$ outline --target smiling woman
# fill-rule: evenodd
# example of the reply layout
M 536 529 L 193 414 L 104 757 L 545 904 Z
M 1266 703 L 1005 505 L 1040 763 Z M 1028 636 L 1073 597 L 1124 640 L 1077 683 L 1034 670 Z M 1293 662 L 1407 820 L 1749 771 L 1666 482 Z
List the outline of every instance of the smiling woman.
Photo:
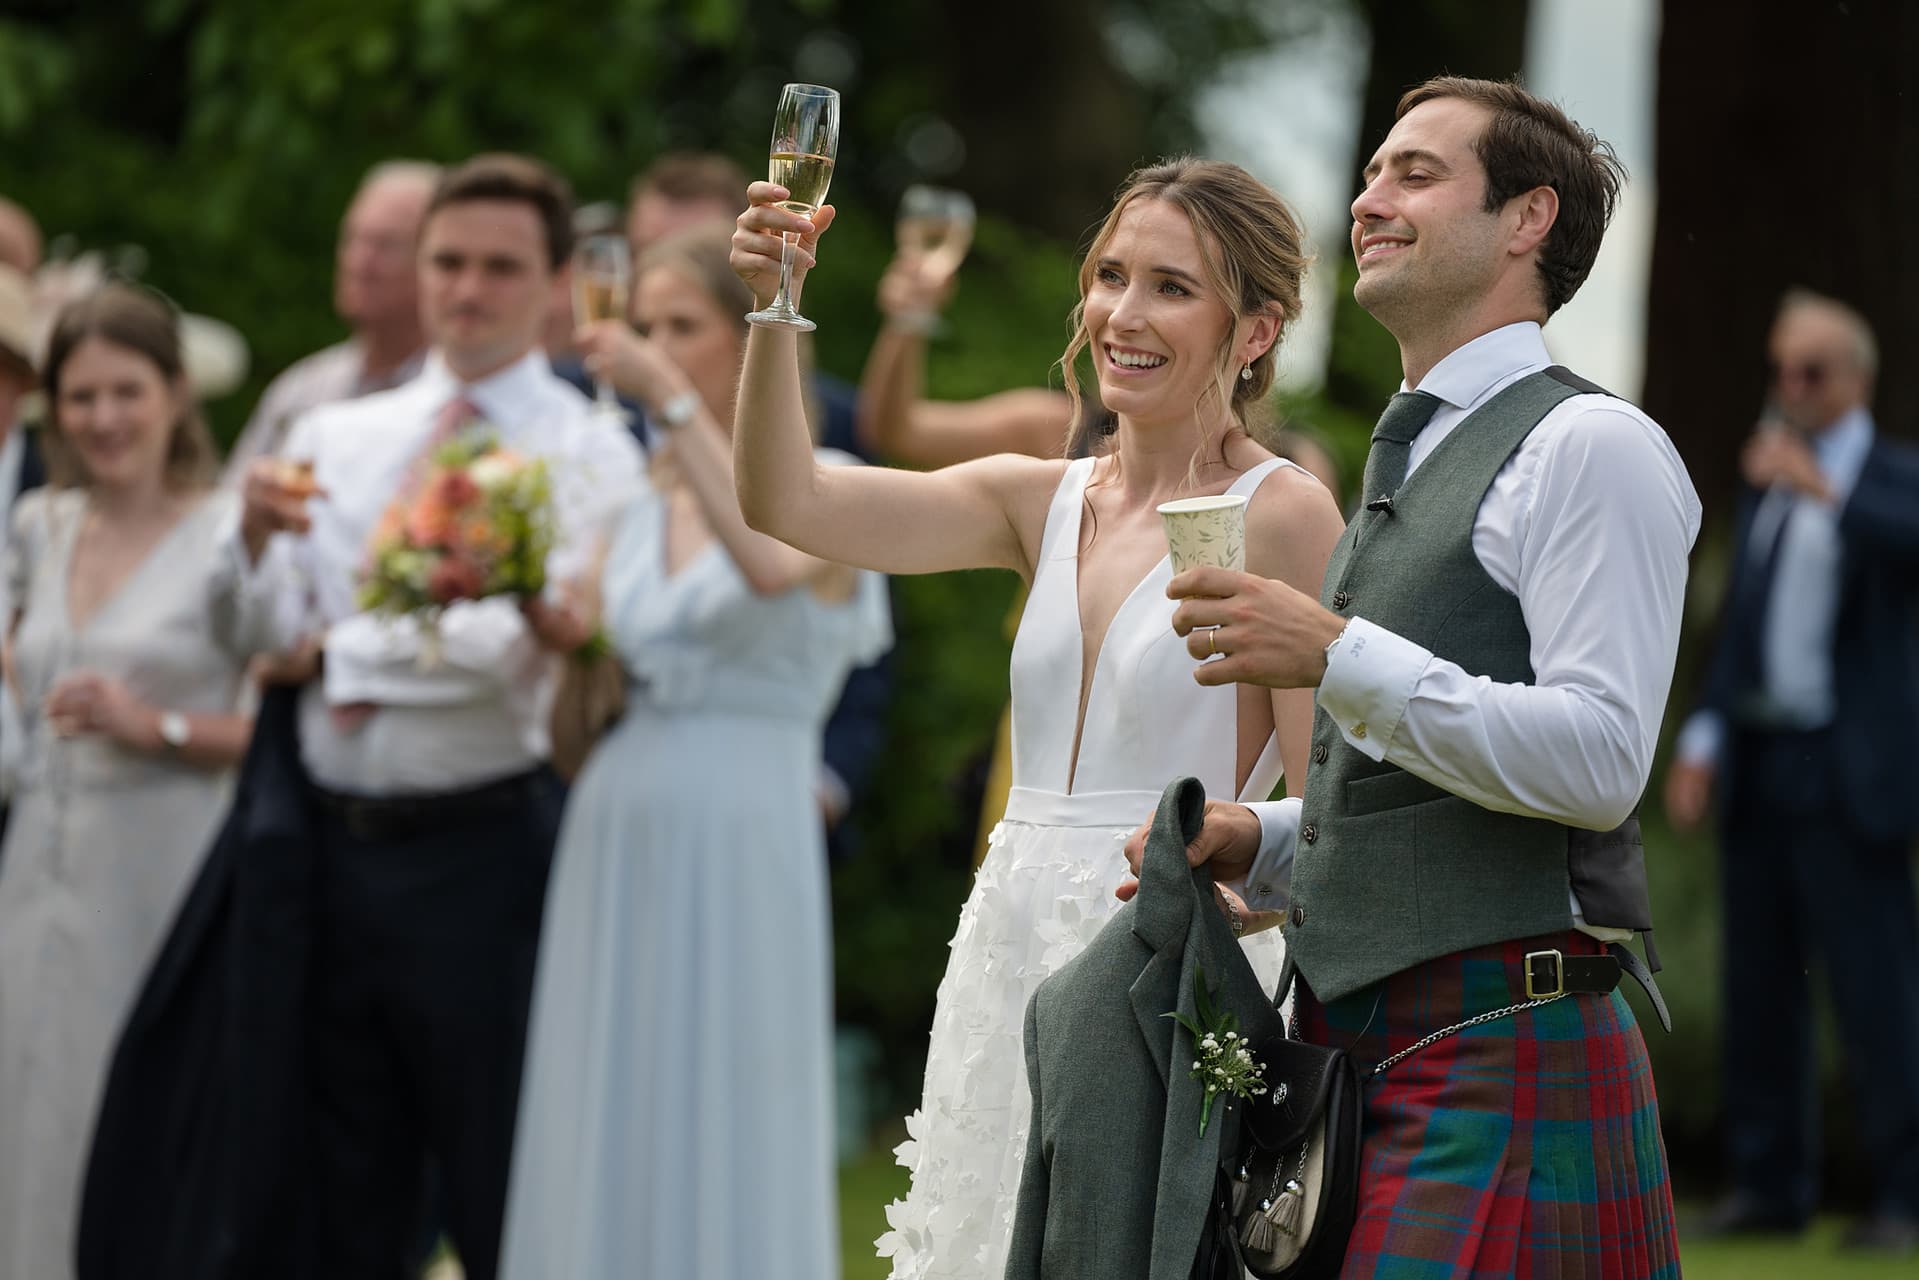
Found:
M 1083 352 L 1118 423 L 1099 455 L 1070 462 L 1001 454 L 928 472 L 815 466 L 804 421 L 797 351 L 790 333 L 756 329 L 749 337 L 734 434 L 736 480 L 748 522 L 816 556 L 899 573 L 991 566 L 1018 571 L 1031 585 L 1012 658 L 1014 786 L 960 921 L 935 1012 L 922 1106 L 900 1155 L 914 1179 L 879 1245 L 899 1276 L 996 1275 L 1003 1271 L 1030 1110 L 1018 1021 L 1035 987 L 1082 950 L 1117 908 L 1125 837 L 1150 815 L 1167 780 L 1196 775 L 1216 800 L 1265 800 L 1284 771 L 1304 773 L 1311 696 L 1196 686 L 1164 592 L 1172 572 L 1157 505 L 1174 498 L 1228 494 L 1248 499 L 1248 568 L 1315 593 L 1342 521 L 1323 487 L 1254 440 L 1280 334 L 1298 312 L 1303 258 L 1296 222 L 1278 196 L 1235 166 L 1185 158 L 1140 171 L 1130 179 L 1082 265 L 1072 339 L 1063 360 L 1074 396 Z M 778 281 L 782 231 L 799 232 L 792 284 L 797 297 L 834 215 L 829 205 L 807 219 L 779 207 L 784 189 L 759 182 L 734 234 L 732 264 L 763 301 Z M 1280 964 L 1276 935 L 1247 940 L 1271 980 Z
M 45 436 L 53 486 L 17 502 L 6 565 L 17 613 L 9 620 L 5 679 L 20 714 L 3 739 L 14 786 L 12 815 L 0 851 L 0 1275 L 68 1275 L 79 1175 L 109 1051 L 158 941 L 226 806 L 229 771 L 244 749 L 251 721 L 234 713 L 249 655 L 264 630 L 264 577 L 246 588 L 221 549 L 234 502 L 209 492 L 214 454 L 182 375 L 176 315 L 156 295 L 112 285 L 68 308 L 56 322 L 44 373 L 52 413 Z

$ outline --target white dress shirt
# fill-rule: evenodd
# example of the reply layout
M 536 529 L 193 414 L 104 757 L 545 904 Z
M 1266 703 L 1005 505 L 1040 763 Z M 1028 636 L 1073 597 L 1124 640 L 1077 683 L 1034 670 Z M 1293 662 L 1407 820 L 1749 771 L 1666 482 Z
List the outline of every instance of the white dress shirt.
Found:
M 314 479 L 325 495 L 309 504 L 313 527 L 305 537 L 276 536 L 268 553 L 291 558 L 275 637 L 288 648 L 302 636 L 325 633 L 324 679 L 303 694 L 299 725 L 303 757 L 315 780 L 331 789 L 358 795 L 420 794 L 463 789 L 531 768 L 549 755 L 548 723 L 558 664 L 537 645 L 515 600 L 499 598 L 455 604 L 439 615 L 437 644 L 425 646 L 416 621 L 362 612 L 355 597 L 370 538 L 379 518 L 427 447 L 443 407 L 460 395 L 472 401 L 505 445 L 549 464 L 556 517 L 556 543 L 547 563 L 550 581 L 566 581 L 588 571 L 597 539 L 609 531 L 611 517 L 637 489 L 641 457 L 624 427 L 592 411 L 585 397 L 554 374 L 538 350 L 477 384 L 461 384 L 436 354 L 417 379 L 397 389 L 316 409 L 298 420 L 288 438 L 287 451 L 314 460 Z M 328 712 L 331 705 L 374 703 L 379 708 L 357 728 L 343 730 Z
M 1588 829 L 1609 830 L 1628 818 L 1646 786 L 1676 657 L 1689 552 L 1700 524 L 1700 505 L 1683 464 L 1665 433 L 1635 406 L 1607 395 L 1572 395 L 1546 415 L 1497 474 L 1477 513 L 1471 538 L 1477 559 L 1495 583 L 1517 596 L 1529 634 L 1533 683 L 1494 683 L 1356 615 L 1331 649 L 1317 699 L 1352 746 L 1490 810 L 1515 813 Z M 1523 322 L 1492 331 L 1451 352 L 1417 387 L 1444 402 L 1410 449 L 1409 476 L 1459 423 L 1510 383 L 1552 365 L 1537 323 Z M 1252 906 L 1284 908 L 1299 817 L 1298 799 L 1252 805 L 1262 820 L 1262 846 L 1246 884 Z
M 1746 539 L 1747 562 L 1735 566 L 1735 573 L 1764 571 L 1749 558 L 1778 542 L 1760 649 L 1764 714 L 1777 727 L 1810 730 L 1831 725 L 1835 711 L 1833 688 L 1833 636 L 1839 605 L 1843 548 L 1839 520 L 1873 445 L 1874 426 L 1868 411 L 1860 406 L 1811 439 L 1815 459 L 1833 497 L 1829 503 L 1777 484 L 1761 497 Z M 1676 742 L 1677 757 L 1692 764 L 1717 763 L 1727 729 L 1719 712 L 1703 708 L 1689 717 Z
M 268 385 L 228 454 L 223 470 L 222 484 L 237 490 L 250 463 L 257 457 L 277 455 L 285 444 L 295 421 L 317 407 L 398 387 L 416 377 L 423 367 L 425 352 L 417 353 L 384 377 L 368 377 L 364 345 L 354 338 L 308 355 L 282 371 Z

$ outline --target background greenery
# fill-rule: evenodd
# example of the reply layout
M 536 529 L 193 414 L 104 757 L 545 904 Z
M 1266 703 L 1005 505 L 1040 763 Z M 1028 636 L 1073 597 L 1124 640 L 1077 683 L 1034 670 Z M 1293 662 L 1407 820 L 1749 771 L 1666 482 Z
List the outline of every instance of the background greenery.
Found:
M 807 296 L 821 366 L 854 378 L 876 327 L 870 296 L 890 244 L 890 210 L 905 183 L 930 177 L 972 189 L 986 215 L 930 376 L 934 394 L 961 397 L 1044 380 L 1064 340 L 1077 246 L 1130 166 L 1195 143 L 1190 91 L 1237 57 L 1351 10 L 1373 30 L 1360 147 L 1371 150 L 1401 89 L 1439 70 L 1503 77 L 1521 68 L 1527 0 L 1207 0 L 1170 10 L 1149 0 L 981 0 L 926 7 L 880 0 L 87 0 L 9 0 L 0 11 L 0 187 L 76 247 L 144 246 L 147 278 L 189 307 L 239 325 L 253 345 L 254 376 L 210 416 L 230 436 L 269 375 L 341 333 L 327 306 L 336 221 L 362 171 L 392 155 L 455 161 L 482 149 L 525 149 L 556 164 L 586 200 L 619 200 L 633 171 L 666 147 L 714 147 L 757 169 L 778 84 L 793 78 L 831 82 L 847 92 L 846 132 L 833 194 L 842 214 Z M 1713 616 L 1735 449 L 1757 394 L 1762 331 L 1779 288 L 1797 280 L 1860 301 L 1894 353 L 1914 335 L 1919 251 L 1889 229 L 1913 206 L 1919 94 L 1906 91 L 1919 55 L 1919 16 L 1894 0 L 1820 6 L 1753 0 L 1732 25 L 1713 6 L 1667 2 L 1661 55 L 1659 188 L 1646 406 L 1675 434 L 1708 505 L 1676 709 Z M 835 872 L 840 1011 L 878 1039 L 876 1116 L 912 1106 L 938 974 L 970 869 L 979 770 L 1006 691 L 1008 576 L 966 572 L 898 583 L 899 662 L 889 751 L 860 809 L 861 855 Z M 1707 841 L 1674 839 L 1655 824 L 1650 846 L 1676 1034 L 1652 1039 L 1669 1138 L 1682 1179 L 1704 1186 L 1716 1170 L 1716 867 Z M 1330 435 L 1350 477 L 1357 474 L 1370 421 L 1399 378 L 1392 343 L 1342 292 L 1326 388 L 1289 408 Z M 1837 1069 L 1827 1071 L 1835 1179 L 1857 1178 Z M 1889 377 L 1878 407 L 1888 430 L 1910 431 L 1919 388 Z M 1792 67 L 1791 95 L 1759 68 Z M 1700 76 L 1702 62 L 1751 75 Z

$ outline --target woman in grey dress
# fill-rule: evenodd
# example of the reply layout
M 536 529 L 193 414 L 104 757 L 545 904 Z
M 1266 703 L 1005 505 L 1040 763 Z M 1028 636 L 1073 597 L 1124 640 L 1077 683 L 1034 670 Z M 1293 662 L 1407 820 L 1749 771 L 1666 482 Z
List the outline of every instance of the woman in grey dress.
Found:
M 588 760 L 571 795 L 548 888 L 500 1274 L 508 1280 L 625 1280 L 629 1277 L 722 1280 L 751 1276 L 828 1280 L 838 1277 L 830 1072 L 831 998 L 824 841 L 815 787 L 822 727 L 847 673 L 891 642 L 883 579 L 808 557 L 746 528 L 733 493 L 727 430 L 749 300 L 726 264 L 726 229 L 663 245 L 640 264 L 635 311 L 644 340 L 617 323 L 590 328 L 581 343 L 619 389 L 645 403 L 657 432 L 650 484 L 627 512 L 606 563 L 604 625 L 631 680 L 626 713 Z
M 16 778 L 12 814 L 0 855 L 0 1275 L 47 1280 L 71 1276 L 78 1191 L 100 1089 L 116 1035 L 173 912 L 227 804 L 228 773 L 244 751 L 250 722 L 235 712 L 251 643 L 265 629 L 222 538 L 236 515 L 231 499 L 212 495 L 215 454 L 183 378 L 175 313 L 150 293 L 113 285 L 68 307 L 56 323 L 44 374 L 51 409 L 45 443 L 53 485 L 17 503 L 6 561 L 15 613 L 9 621 L 5 676 L 19 711 L 18 734 L 7 743 Z

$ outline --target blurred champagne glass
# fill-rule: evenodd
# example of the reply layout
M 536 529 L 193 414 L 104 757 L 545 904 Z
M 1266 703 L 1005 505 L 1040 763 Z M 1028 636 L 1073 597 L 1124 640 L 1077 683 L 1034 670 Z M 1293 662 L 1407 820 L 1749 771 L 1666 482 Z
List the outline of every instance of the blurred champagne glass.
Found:
M 915 184 L 907 189 L 902 198 L 896 229 L 899 250 L 912 258 L 929 282 L 943 282 L 957 272 L 972 244 L 976 216 L 973 201 L 962 191 Z
M 839 130 L 840 98 L 836 90 L 811 84 L 784 85 L 776 111 L 769 156 L 769 180 L 790 192 L 782 207 L 810 218 L 825 203 L 835 162 Z M 817 326 L 794 307 L 790 295 L 794 238 L 783 233 L 780 287 L 769 306 L 746 317 L 752 324 L 811 332 Z
M 579 325 L 626 318 L 632 281 L 631 251 L 625 237 L 615 234 L 597 234 L 582 238 L 575 251 L 572 278 L 575 323 Z M 595 374 L 595 409 L 603 414 L 623 421 L 625 417 L 607 378 Z

